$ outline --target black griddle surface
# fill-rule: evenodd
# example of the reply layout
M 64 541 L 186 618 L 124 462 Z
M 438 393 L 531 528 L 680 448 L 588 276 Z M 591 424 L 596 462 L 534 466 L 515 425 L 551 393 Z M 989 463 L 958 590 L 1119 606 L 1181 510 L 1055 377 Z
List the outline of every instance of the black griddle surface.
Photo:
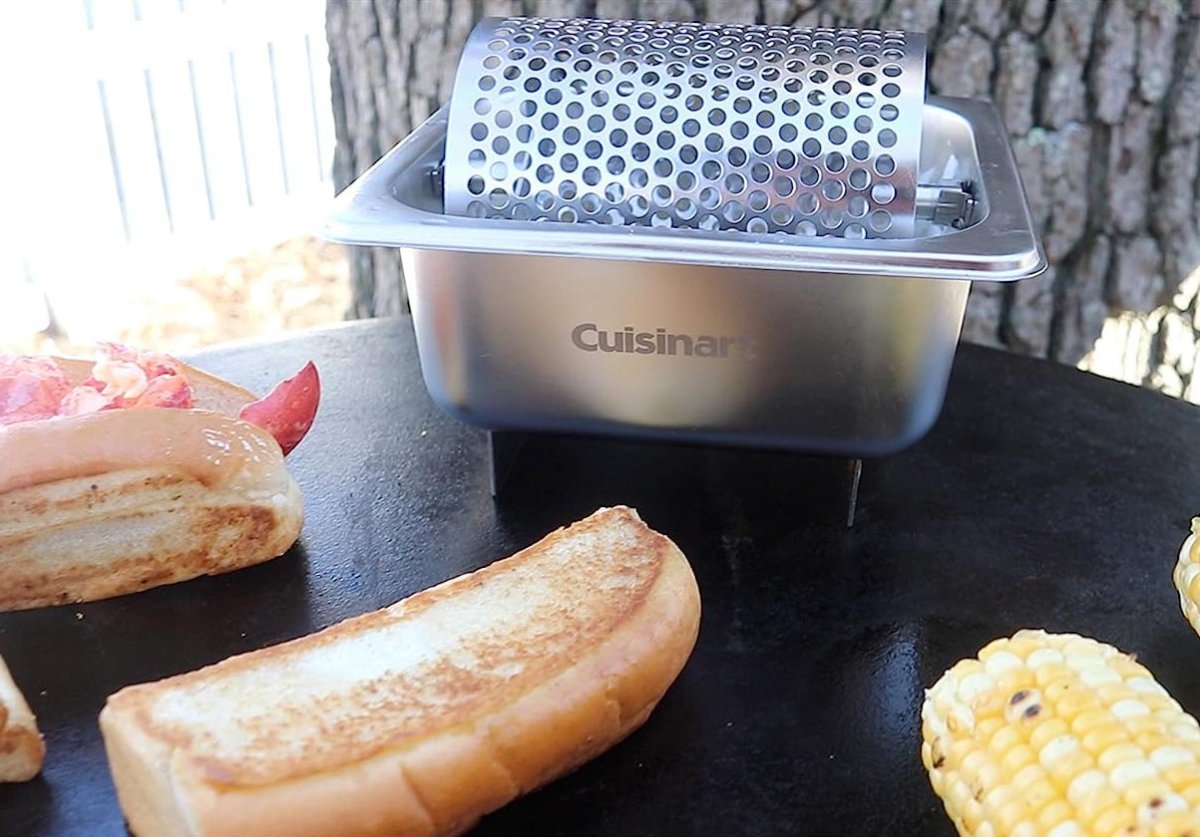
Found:
M 692 563 L 705 603 L 700 639 L 688 666 L 643 729 L 591 764 L 483 820 L 478 834 L 953 834 L 918 760 L 921 693 L 954 661 L 1023 626 L 1086 633 L 1136 653 L 1185 707 L 1200 712 L 1200 642 L 1180 615 L 1170 573 L 1193 512 L 1200 512 L 1200 411 L 1190 405 L 1062 367 L 968 345 L 961 346 L 942 418 L 927 438 L 905 453 L 865 463 L 856 528 L 843 527 L 847 463 L 782 454 L 552 437 L 528 439 L 498 503 L 490 498 L 484 434 L 441 415 L 424 392 L 408 320 L 354 324 L 269 343 L 222 348 L 195 356 L 195 363 L 260 392 L 313 357 L 321 369 L 326 392 L 314 431 L 288 461 L 305 494 L 307 518 L 301 542 L 283 558 L 255 568 L 104 602 L 0 615 L 0 649 L 38 716 L 49 749 L 45 772 L 31 784 L 0 786 L 0 834 L 116 836 L 124 832 L 95 719 L 107 695 L 127 684 L 157 679 L 322 628 L 503 557 L 603 505 L 627 503 L 679 544 Z

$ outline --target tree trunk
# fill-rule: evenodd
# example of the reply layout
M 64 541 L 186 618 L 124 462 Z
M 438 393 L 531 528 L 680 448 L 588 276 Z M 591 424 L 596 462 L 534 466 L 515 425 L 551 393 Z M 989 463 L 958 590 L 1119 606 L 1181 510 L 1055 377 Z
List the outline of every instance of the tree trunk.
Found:
M 476 19 L 483 15 L 585 16 L 913 29 L 929 33 L 929 85 L 932 93 L 993 98 L 1003 114 L 1051 265 L 1045 277 L 1009 285 L 976 284 L 971 295 L 964 332 L 965 338 L 1076 364 L 1092 348 L 1109 314 L 1132 311 L 1144 315 L 1144 373 L 1167 364 L 1177 374 L 1180 392 L 1190 383 L 1198 317 L 1195 282 L 1184 282 L 1200 262 L 1200 0 L 653 0 L 328 0 L 328 24 L 337 136 L 335 182 L 342 188 L 430 114 L 448 97 L 459 51 Z M 396 313 L 405 308 L 401 268 L 395 251 L 363 250 L 353 258 L 354 312 L 358 317 Z

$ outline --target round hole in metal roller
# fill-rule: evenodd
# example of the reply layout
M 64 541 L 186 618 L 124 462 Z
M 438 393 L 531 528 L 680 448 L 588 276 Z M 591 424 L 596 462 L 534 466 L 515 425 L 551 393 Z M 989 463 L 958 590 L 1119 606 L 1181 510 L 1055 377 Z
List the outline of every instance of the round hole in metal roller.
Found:
M 479 88 L 484 91 L 492 90 L 496 85 L 496 79 L 488 74 L 480 77 L 478 84 Z
M 631 170 L 629 177 L 631 185 L 635 188 L 639 189 L 644 188 L 648 185 L 649 179 L 647 172 L 643 169 L 638 168 Z
M 775 191 L 777 195 L 783 198 L 787 198 L 794 193 L 796 186 L 795 182 L 792 178 L 783 176 L 775 178 L 773 185 Z
M 668 150 L 673 147 L 676 141 L 675 134 L 669 131 L 661 131 L 656 138 L 656 143 L 659 148 L 663 150 Z
M 857 168 L 850 172 L 847 179 L 851 188 L 858 190 L 864 190 L 870 183 L 870 175 L 865 169 Z
M 522 150 L 514 154 L 513 165 L 519 171 L 525 171 L 529 169 L 532 164 L 532 157 L 528 151 Z
M 814 106 L 821 106 L 826 101 L 826 93 L 821 90 L 812 90 L 807 97 L 807 101 Z
M 543 164 L 538 166 L 535 173 L 538 181 L 545 184 L 553 181 L 555 176 L 555 171 L 549 164 Z
M 843 220 L 843 214 L 840 210 L 831 207 L 822 210 L 818 216 L 818 220 L 823 227 L 832 230 L 838 228 Z
M 636 119 L 634 123 L 634 128 L 636 132 L 642 135 L 648 135 L 653 129 L 653 123 L 651 119 L 643 116 Z
M 566 153 L 560 159 L 560 167 L 567 172 L 574 172 L 578 167 L 578 159 L 574 154 Z
M 750 168 L 750 176 L 753 181 L 757 183 L 765 183 L 770 180 L 772 172 L 770 166 L 762 162 L 756 162 Z
M 735 173 L 730 173 L 725 180 L 725 187 L 728 192 L 735 194 L 742 192 L 746 187 L 746 180 L 742 175 Z
M 902 73 L 902 68 L 898 65 L 894 64 L 890 64 L 883 67 L 881 71 L 883 75 L 892 78 L 899 77 Z
M 618 83 L 616 87 L 616 92 L 622 96 L 628 96 L 632 94 L 634 90 L 634 86 L 632 82 L 625 80 Z
M 739 97 L 733 101 L 733 109 L 740 114 L 746 114 L 751 108 L 751 103 L 749 99 L 745 97 Z
M 588 193 L 583 196 L 580 200 L 580 205 L 584 212 L 588 214 L 594 214 L 598 212 L 602 205 L 600 198 L 594 194 Z
M 536 207 L 543 212 L 548 212 L 555 204 L 555 198 L 551 192 L 544 190 L 540 190 L 536 195 L 534 201 Z
M 778 97 L 778 93 L 774 88 L 767 87 L 759 91 L 758 98 L 764 104 L 771 104 L 775 102 Z
M 708 113 L 707 118 L 710 125 L 717 126 L 722 125 L 726 120 L 726 114 L 724 110 L 719 108 L 713 108 Z
M 722 210 L 722 215 L 727 222 L 736 224 L 742 220 L 746 214 L 744 207 L 737 201 L 729 201 L 724 206 Z
M 871 108 L 875 103 L 875 96 L 868 92 L 861 92 L 856 98 L 856 104 L 862 108 Z
M 517 198 L 527 198 L 531 191 L 531 185 L 529 180 L 523 177 L 519 177 L 514 180 L 513 187 L 513 193 Z
M 856 117 L 853 124 L 856 131 L 864 134 L 869 133 L 873 127 L 873 121 L 869 116 L 861 115 Z
M 484 202 L 477 200 L 473 200 L 468 203 L 466 210 L 468 217 L 481 218 L 486 216 L 488 208 Z
M 815 165 L 806 165 L 801 168 L 799 175 L 799 180 L 802 185 L 810 188 L 815 186 L 821 181 L 821 172 Z
M 809 158 L 816 158 L 821 154 L 822 150 L 821 142 L 817 138 L 810 137 L 803 142 L 801 146 L 801 150 L 804 155 Z
M 610 208 L 602 217 L 602 222 L 612 225 L 622 225 L 624 222 L 624 216 L 618 208 Z
M 818 113 L 810 113 L 805 118 L 805 127 L 810 130 L 814 131 L 819 130 L 824 126 L 824 120 Z
M 871 228 L 877 232 L 886 232 L 892 225 L 892 214 L 886 210 L 878 209 L 870 214 L 870 222 Z
M 785 205 L 780 205 L 773 208 L 770 213 L 770 219 L 776 226 L 785 227 L 792 223 L 795 216 L 793 210 L 789 207 Z
M 584 147 L 584 153 L 590 160 L 597 160 L 603 155 L 603 147 L 601 143 L 595 140 L 589 140 Z
M 689 165 L 694 164 L 700 155 L 694 145 L 686 144 L 679 148 L 679 159 L 684 163 Z
M 557 105 L 562 101 L 563 95 L 561 91 L 555 88 L 551 88 L 546 91 L 544 98 L 547 103 L 551 105 Z
M 755 217 L 748 220 L 746 229 L 748 233 L 757 234 L 764 234 L 770 231 L 769 225 L 767 221 L 760 217 Z
M 832 88 L 835 93 L 841 96 L 847 96 L 852 90 L 852 86 L 847 80 L 839 80 L 833 84 Z
M 723 166 L 719 161 L 713 160 L 706 160 L 701 167 L 701 174 L 705 179 L 714 181 L 720 179 L 723 173 Z
M 803 82 L 798 78 L 788 78 L 783 83 L 783 87 L 786 92 L 794 94 L 800 92 L 803 88 Z
M 557 115 L 551 112 L 543 114 L 543 115 L 540 121 L 542 126 L 545 130 L 554 130 L 559 123 L 559 119 Z M 543 140 L 544 142 L 548 140 Z
M 492 142 L 492 148 L 495 153 L 501 155 L 506 154 L 510 148 L 510 142 L 505 136 L 496 136 Z
M 611 203 L 619 203 L 624 199 L 625 193 L 624 187 L 619 182 L 614 182 L 608 184 L 605 188 L 605 198 Z
M 865 141 L 859 140 L 851 145 L 851 156 L 856 160 L 862 162 L 867 160 L 870 155 L 870 145 Z
M 788 149 L 782 149 L 776 156 L 776 164 L 780 169 L 787 170 L 793 168 L 797 162 L 797 158 L 794 152 Z
M 687 221 L 691 220 L 696 217 L 698 210 L 696 204 L 688 198 L 683 198 L 676 202 L 675 209 L 676 215 L 681 219 Z
M 738 167 L 745 165 L 748 160 L 748 155 L 745 149 L 738 147 L 733 147 L 728 151 L 726 156 L 727 160 L 731 166 Z
M 886 121 L 893 121 L 898 117 L 899 113 L 897 106 L 890 104 L 885 104 L 880 109 L 880 117 Z
M 669 106 L 661 109 L 659 116 L 662 121 L 667 124 L 672 124 L 678 119 L 678 111 L 675 107 Z
M 515 220 L 527 220 L 531 217 L 532 213 L 529 207 L 523 203 L 516 203 L 510 211 L 510 217 Z
M 478 122 L 473 124 L 470 130 L 470 134 L 472 138 L 478 141 L 484 140 L 488 134 L 488 127 L 483 122 Z
M 635 195 L 628 201 L 631 214 L 637 217 L 645 216 L 649 209 L 649 201 L 643 196 L 639 195 Z
M 589 166 L 582 172 L 582 178 L 585 183 L 590 186 L 595 186 L 599 184 L 601 177 L 599 169 L 594 166 Z
M 852 223 L 847 225 L 843 233 L 844 237 L 848 239 L 866 239 L 866 229 L 860 224 Z
M 698 195 L 698 200 L 701 206 L 708 209 L 716 208 L 720 202 L 720 194 L 718 190 L 712 187 L 706 187 L 701 189 Z
M 498 161 L 493 163 L 489 170 L 491 176 L 493 180 L 504 180 L 508 175 L 508 167 L 503 161 Z
M 894 159 L 890 155 L 884 154 L 875 159 L 875 168 L 876 172 L 883 176 L 888 176 L 894 173 L 896 167 Z
M 796 116 L 800 110 L 800 104 L 794 99 L 789 98 L 784 101 L 781 106 L 781 111 L 787 116 Z
M 710 214 L 706 214 L 698 220 L 697 225 L 699 229 L 707 231 L 715 231 L 721 228 L 720 220 L 717 216 Z
M 672 220 L 669 214 L 665 212 L 660 211 L 654 213 L 650 219 L 650 226 L 657 228 L 668 228 L 672 226 Z
M 899 96 L 900 92 L 900 87 L 894 83 L 886 83 L 881 89 L 881 93 L 885 96 L 892 98 Z
M 816 212 L 820 206 L 820 202 L 817 196 L 809 191 L 800 195 L 796 201 L 796 207 L 799 212 L 806 215 L 810 215 Z
M 676 184 L 677 188 L 684 192 L 691 191 L 696 185 L 696 177 L 692 172 L 684 171 L 679 173 L 676 179 Z
M 718 133 L 709 133 L 705 139 L 705 148 L 710 152 L 715 153 L 721 150 L 724 145 L 724 139 Z
M 523 117 L 531 117 L 536 114 L 538 107 L 537 103 L 531 99 L 528 99 L 521 102 L 519 106 L 519 111 Z
M 474 112 L 479 115 L 485 115 L 490 112 L 492 105 L 491 101 L 486 98 L 478 98 L 474 104 Z
M 897 141 L 897 136 L 895 132 L 890 129 L 884 129 L 879 132 L 878 137 L 878 141 L 880 145 L 886 148 L 893 147 Z
M 773 142 L 767 135 L 760 135 L 755 138 L 752 146 L 756 154 L 763 156 L 769 155 L 773 148 Z
M 764 129 L 769 128 L 774 124 L 775 120 L 774 114 L 769 111 L 759 111 L 756 117 L 756 122 L 759 127 Z
M 830 179 L 825 182 L 822 187 L 822 194 L 826 199 L 834 201 L 840 200 L 845 194 L 845 186 L 840 180 Z
M 477 175 L 475 175 L 468 179 L 467 186 L 468 190 L 471 194 L 478 195 L 483 193 L 485 186 L 483 178 Z
M 526 92 L 533 93 L 539 90 L 543 83 L 537 78 L 528 78 L 523 84 L 523 88 Z
M 701 129 L 699 121 L 695 119 L 686 119 L 681 126 L 681 132 L 687 137 L 695 137 L 700 133 Z
M 619 175 L 625 170 L 625 163 L 624 159 L 618 156 L 611 156 L 606 163 L 606 168 L 608 172 L 614 175 Z
M 606 126 L 606 120 L 601 114 L 592 114 L 587 121 L 587 126 L 589 130 L 595 133 L 600 133 Z
M 486 164 L 487 156 L 483 150 L 477 148 L 468 153 L 468 163 L 474 167 L 479 168 Z
M 634 160 L 638 162 L 644 162 L 648 160 L 650 156 L 650 148 L 645 142 L 637 142 L 630 148 L 630 153 Z
M 795 233 L 801 236 L 812 237 L 816 236 L 818 231 L 816 226 L 812 221 L 806 220 L 801 220 L 796 226 Z
M 577 188 L 575 184 L 572 180 L 564 180 L 559 185 L 558 190 L 559 196 L 565 200 L 570 200 L 574 199 L 577 193 Z
M 656 102 L 656 98 L 654 94 L 650 92 L 643 92 L 637 97 L 637 102 L 640 107 L 648 109 L 654 106 Z
M 656 159 L 653 165 L 653 170 L 656 176 L 663 178 L 669 177 L 672 174 L 674 167 L 670 159 L 664 157 Z
M 559 208 L 558 215 L 558 221 L 566 223 L 575 223 L 578 219 L 578 215 L 574 208 L 567 206 Z
M 846 159 L 841 153 L 835 151 L 826 156 L 825 161 L 825 168 L 832 173 L 839 173 L 845 169 L 846 165 Z
M 828 138 L 830 142 L 836 145 L 844 142 L 847 138 L 847 133 L 845 129 L 839 125 L 837 125 L 830 129 L 828 133 Z
M 893 201 L 896 195 L 896 189 L 891 183 L 878 183 L 871 189 L 871 198 L 878 204 L 885 205 Z
M 857 218 L 865 216 L 869 208 L 869 205 L 865 197 L 861 195 L 852 195 L 847 202 L 847 211 L 850 216 Z
M 612 131 L 609 136 L 609 143 L 618 149 L 625 146 L 628 140 L 628 133 L 624 130 L 619 128 Z
M 684 104 L 687 109 L 694 112 L 702 109 L 705 103 L 703 98 L 697 95 L 693 94 L 685 98 Z

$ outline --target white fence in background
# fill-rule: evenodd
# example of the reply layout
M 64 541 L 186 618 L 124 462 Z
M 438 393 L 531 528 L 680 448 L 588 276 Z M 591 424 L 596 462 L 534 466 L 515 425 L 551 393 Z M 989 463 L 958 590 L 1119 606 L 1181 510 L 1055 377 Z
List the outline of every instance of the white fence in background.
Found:
M 0 4 L 0 176 L 0 334 L 18 302 L 33 285 L 47 293 L 58 316 L 75 333 L 102 331 L 104 320 L 148 283 L 170 281 L 295 235 L 318 231 L 332 193 L 330 174 L 334 142 L 324 21 L 324 0 L 6 0 Z

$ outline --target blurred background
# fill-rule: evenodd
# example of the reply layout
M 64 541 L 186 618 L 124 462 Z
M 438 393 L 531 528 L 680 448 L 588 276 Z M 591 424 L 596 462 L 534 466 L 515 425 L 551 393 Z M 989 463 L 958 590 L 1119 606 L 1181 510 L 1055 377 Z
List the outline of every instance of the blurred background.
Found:
M 406 311 L 403 277 L 396 252 L 340 248 L 318 237 L 332 196 L 436 109 L 449 94 L 458 52 L 475 20 L 484 15 L 586 16 L 916 29 L 930 34 L 930 87 L 934 93 L 991 98 L 1003 114 L 1052 266 L 1041 280 L 973 287 L 963 338 L 1047 358 L 1200 402 L 1196 360 L 1200 324 L 1200 0 L 327 0 L 48 0 L 0 4 L 0 150 L 6 163 L 6 194 L 0 214 L 0 351 L 85 351 L 91 340 L 116 339 L 176 352 L 227 340 L 267 337 L 298 328 Z

